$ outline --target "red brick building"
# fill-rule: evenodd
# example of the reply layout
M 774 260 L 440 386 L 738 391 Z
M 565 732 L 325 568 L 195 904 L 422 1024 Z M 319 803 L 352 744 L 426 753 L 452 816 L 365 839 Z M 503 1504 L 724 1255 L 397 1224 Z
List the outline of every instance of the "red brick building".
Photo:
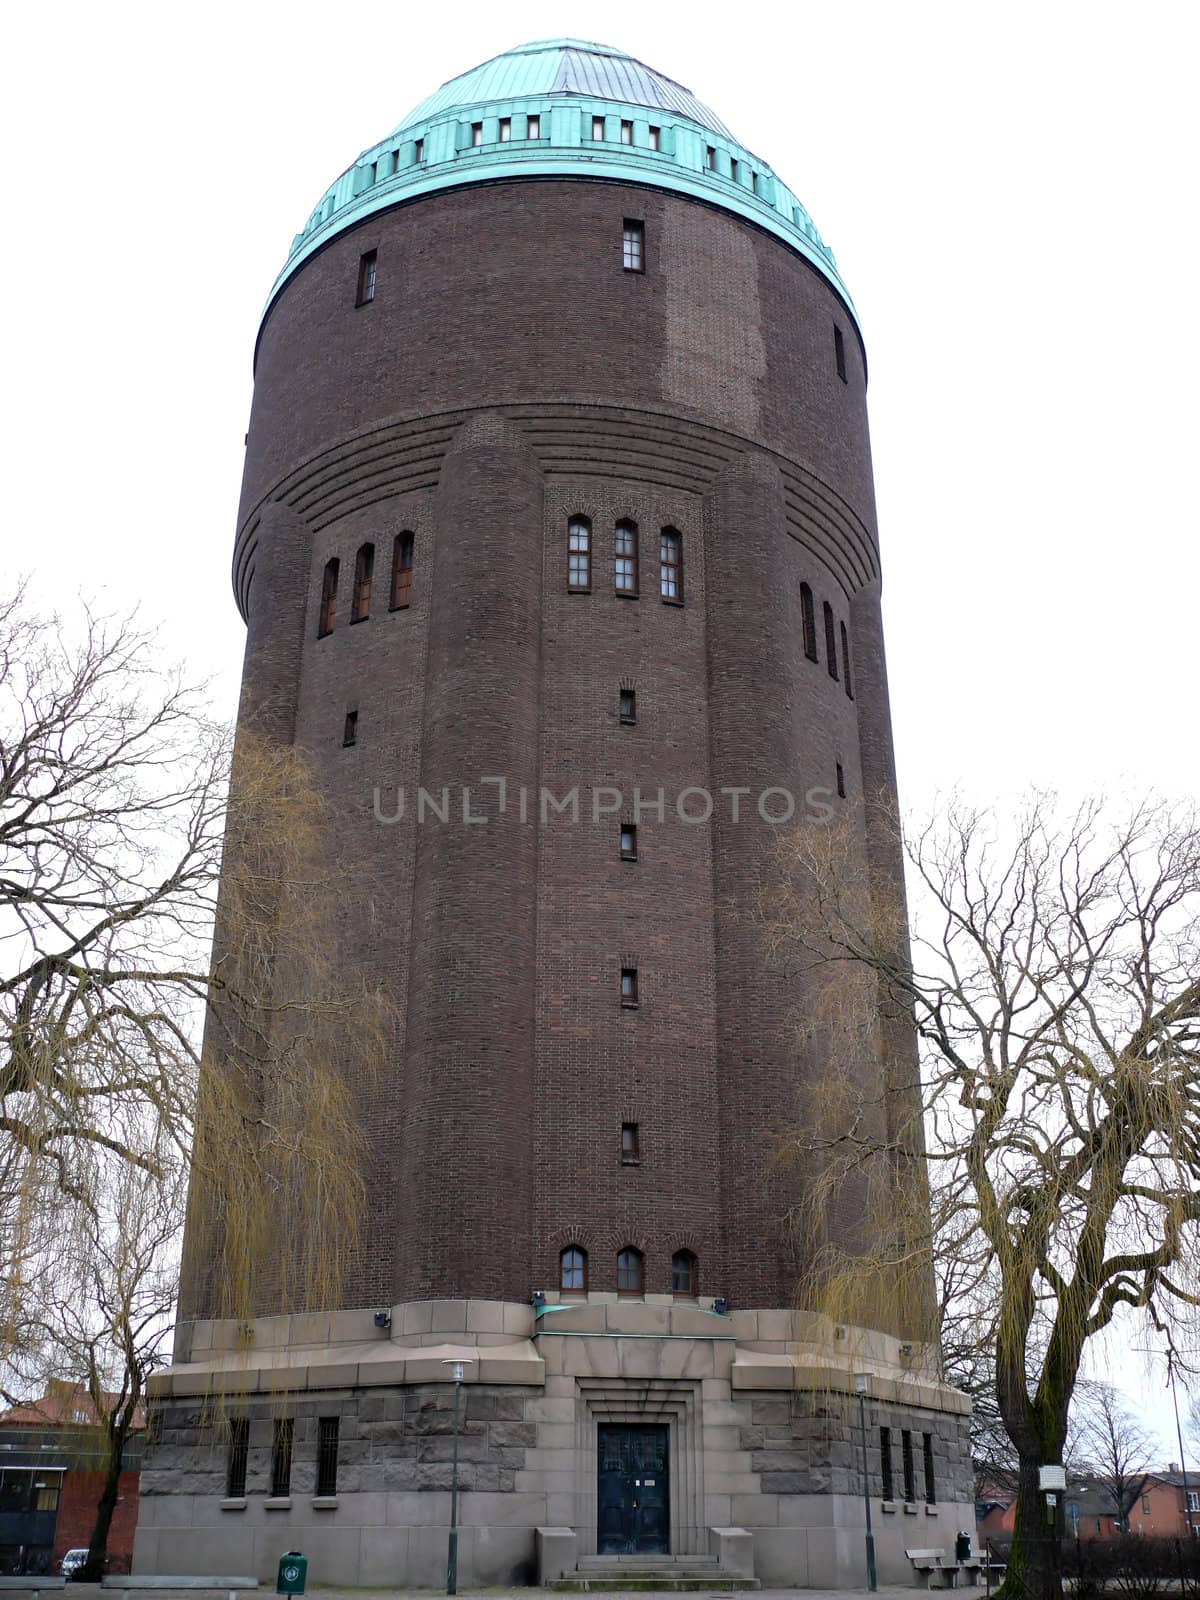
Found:
M 103 1440 L 94 1407 L 85 1387 L 53 1379 L 43 1397 L 0 1413 L 0 1573 L 56 1573 L 66 1550 L 88 1545 L 104 1480 Z M 127 1447 L 108 1544 L 109 1571 L 129 1571 L 138 1513 L 138 1492 L 144 1421 L 139 1420 L 138 1430 Z

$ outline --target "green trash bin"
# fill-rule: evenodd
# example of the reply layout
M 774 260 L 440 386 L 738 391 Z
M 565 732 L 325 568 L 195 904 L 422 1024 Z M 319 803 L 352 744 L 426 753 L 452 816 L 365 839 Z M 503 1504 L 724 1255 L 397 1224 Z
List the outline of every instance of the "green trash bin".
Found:
M 957 1561 L 962 1562 L 970 1560 L 972 1555 L 970 1534 L 965 1529 L 957 1533 L 955 1557 Z
M 280 1557 L 277 1574 L 276 1593 L 282 1595 L 304 1595 L 307 1572 L 307 1557 L 298 1551 L 288 1551 Z

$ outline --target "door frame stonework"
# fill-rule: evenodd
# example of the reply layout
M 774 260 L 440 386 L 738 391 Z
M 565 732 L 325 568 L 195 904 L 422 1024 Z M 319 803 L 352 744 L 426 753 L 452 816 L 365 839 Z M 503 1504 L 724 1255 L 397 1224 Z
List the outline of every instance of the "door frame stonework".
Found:
M 598 1424 L 665 1425 L 668 1430 L 669 1490 L 669 1536 L 672 1555 L 703 1554 L 707 1543 L 704 1521 L 703 1455 L 700 1434 L 700 1382 L 687 1380 L 633 1380 L 576 1377 L 576 1529 L 580 1554 L 596 1556 L 598 1543 L 597 1490 L 599 1475 Z

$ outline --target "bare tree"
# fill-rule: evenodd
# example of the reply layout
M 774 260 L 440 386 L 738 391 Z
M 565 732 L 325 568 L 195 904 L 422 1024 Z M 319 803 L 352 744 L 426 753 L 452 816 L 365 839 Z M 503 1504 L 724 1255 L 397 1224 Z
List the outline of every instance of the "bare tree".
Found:
M 1011 827 L 956 803 L 905 843 L 919 910 L 910 957 L 898 897 L 878 891 L 847 830 L 808 828 L 792 838 L 769 909 L 779 957 L 802 975 L 822 1027 L 830 1073 L 812 1092 L 810 1117 L 793 1142 L 809 1173 L 810 1302 L 845 1320 L 857 1310 L 865 1321 L 892 1284 L 928 1273 L 930 1259 L 951 1262 L 970 1309 L 976 1348 L 995 1356 L 995 1404 L 1018 1461 L 1018 1510 L 1005 1596 L 1061 1594 L 1060 1548 L 1039 1489 L 1039 1466 L 1063 1463 L 1069 1411 L 1087 1341 L 1108 1327 L 1118 1310 L 1144 1316 L 1171 1341 L 1196 1322 L 1200 1157 L 1200 839 L 1194 814 L 1148 803 L 1114 823 L 1093 803 L 1060 825 L 1048 801 L 1036 797 Z M 825 1238 L 820 1219 L 849 1184 L 873 1205 L 868 1244 L 857 1257 Z M 886 1066 L 891 1107 L 906 1089 L 915 1111 L 898 1127 L 860 1069 L 866 1044 L 910 1038 L 915 1029 L 921 1059 L 894 1044 Z M 840 1024 L 874 1003 L 874 1035 L 866 1041 L 861 1022 Z M 915 1166 L 928 1184 L 896 1180 Z
M 18 593 L 0 606 L 0 1259 L 4 1264 L 1 1326 L 14 1326 L 10 1293 L 54 1241 L 46 1237 L 97 1213 L 110 1157 L 159 1178 L 181 1158 L 190 1164 L 197 1232 L 215 1240 L 221 1275 L 213 1293 L 230 1316 L 247 1314 L 253 1267 L 268 1242 L 280 1267 L 279 1294 L 331 1300 L 362 1210 L 361 1139 L 350 1082 L 378 1066 L 389 1028 L 381 995 L 345 977 L 336 949 L 337 903 L 354 885 L 327 867 L 325 808 L 302 750 L 246 735 L 233 758 L 227 732 L 207 715 L 201 693 L 156 667 L 153 641 L 128 623 L 84 615 L 71 636 Z M 215 951 L 210 947 L 219 894 L 222 926 Z
M 131 1436 L 143 1419 L 148 1376 L 167 1361 L 178 1288 L 179 1239 L 185 1190 L 185 1172 L 180 1162 L 159 1173 L 110 1157 L 100 1187 L 88 1197 L 77 1226 L 66 1229 L 53 1256 L 44 1260 L 37 1281 L 26 1285 L 18 1313 L 20 1337 L 6 1362 L 10 1385 L 19 1384 L 27 1391 L 47 1393 L 54 1378 L 77 1385 L 86 1395 L 103 1440 L 103 1479 L 81 1580 L 98 1582 L 102 1576 L 125 1452 Z
M 1104 1482 L 1111 1492 L 1115 1517 L 1121 1530 L 1128 1533 L 1130 1513 L 1150 1480 L 1149 1465 L 1161 1448 L 1156 1434 L 1136 1416 L 1118 1393 L 1110 1385 L 1090 1380 L 1080 1380 L 1076 1386 L 1072 1416 L 1072 1430 L 1076 1437 L 1079 1462 Z

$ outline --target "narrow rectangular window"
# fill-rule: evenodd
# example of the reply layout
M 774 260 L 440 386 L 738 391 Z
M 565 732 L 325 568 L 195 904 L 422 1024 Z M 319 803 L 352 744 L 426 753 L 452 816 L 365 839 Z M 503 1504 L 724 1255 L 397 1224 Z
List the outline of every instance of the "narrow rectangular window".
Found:
M 602 116 L 593 116 L 592 121 L 592 139 L 595 141 L 602 141 L 605 137 L 605 118 Z
M 841 762 L 836 762 L 836 783 L 837 793 L 840 798 L 846 798 L 846 791 L 844 773 L 844 769 Z
M 651 125 L 648 130 L 649 148 L 657 152 L 661 147 L 661 131 L 659 127 Z
M 471 130 L 471 142 L 473 147 L 478 147 L 483 145 L 483 126 L 482 122 L 472 123 Z
M 851 677 L 848 632 L 845 622 L 839 622 L 841 653 L 844 689 L 848 698 L 854 699 Z
M 413 572 L 414 534 L 406 530 L 396 535 L 393 544 L 391 591 L 389 606 L 392 610 L 406 607 L 410 604 Z
M 804 651 L 807 658 L 814 662 L 818 661 L 818 651 L 815 624 L 815 613 L 812 589 L 807 583 L 801 583 L 800 590 Z
M 889 1501 L 894 1500 L 894 1487 L 891 1444 L 891 1429 L 882 1425 L 879 1430 L 880 1438 L 881 1488 L 882 1500 Z
M 631 861 L 637 861 L 637 827 L 633 824 L 622 824 L 620 830 L 620 855 L 622 860 Z
M 632 1165 L 640 1163 L 640 1148 L 639 1127 L 638 1123 L 623 1123 L 621 1130 L 621 1158 L 622 1164 Z
M 623 265 L 625 270 L 642 273 L 645 267 L 644 224 L 637 220 L 625 219 L 623 226 Z
M 271 1476 L 271 1494 L 273 1498 L 283 1498 L 289 1496 L 291 1474 L 294 1422 L 293 1418 L 275 1418 L 273 1425 Z
M 823 602 L 823 615 L 826 647 L 827 669 L 830 677 L 837 681 L 839 674 L 837 652 L 836 632 L 832 607 L 828 602 Z
M 372 303 L 375 295 L 377 264 L 377 252 L 373 250 L 363 254 L 360 259 L 356 303 L 357 308 Z
M 415 141 L 414 152 L 414 163 L 421 163 L 424 158 L 424 139 L 419 139 Z
M 716 150 L 713 146 L 706 147 L 705 162 L 707 170 L 712 171 L 716 170 Z
M 339 1417 L 321 1417 L 318 1422 L 318 1451 L 316 1493 L 319 1497 L 333 1497 L 337 1491 L 337 1478 L 339 1435 Z
M 632 121 L 622 120 L 620 124 L 620 142 L 625 145 L 632 145 L 633 141 L 633 125 Z
M 622 689 L 619 695 L 619 719 L 622 724 L 631 725 L 637 722 L 636 693 L 633 689 Z
M 901 1437 L 904 1498 L 906 1503 L 915 1503 L 916 1498 L 915 1489 L 915 1478 L 912 1433 L 908 1430 L 902 1430 Z
M 345 712 L 343 742 L 343 747 L 348 747 L 356 745 L 358 713 L 357 709 L 352 709 Z
M 511 118 L 500 118 L 498 126 L 498 136 L 500 142 L 509 142 L 511 139 Z
M 532 140 L 540 138 L 540 115 L 532 115 L 527 118 L 527 138 Z
M 636 525 L 631 522 L 621 522 L 615 526 L 615 589 L 618 594 L 633 596 L 638 595 L 638 557 Z
M 586 519 L 576 518 L 569 523 L 568 538 L 568 590 L 574 592 L 588 592 L 591 586 L 591 564 L 590 525 Z
M 621 973 L 620 990 L 622 1007 L 635 1007 L 639 1004 L 638 993 L 638 972 L 636 968 L 622 968 Z
M 731 178 L 736 184 L 739 180 L 739 163 L 737 159 L 731 158 Z
M 754 194 L 757 194 L 759 189 L 759 178 L 757 172 L 751 170 L 751 189 Z
M 925 1500 L 928 1505 L 936 1505 L 935 1471 L 934 1467 L 933 1436 L 925 1432 L 923 1436 L 923 1457 L 925 1488 Z
M 226 1485 L 227 1498 L 243 1498 L 246 1492 L 249 1422 L 248 1417 L 231 1417 L 229 1421 L 229 1431 Z
M 662 600 L 667 603 L 683 604 L 682 557 L 682 537 L 676 530 L 668 528 L 662 530 L 660 538 L 660 591 Z
M 323 575 L 320 612 L 318 626 L 318 637 L 323 637 L 331 633 L 334 628 L 336 612 L 336 600 L 339 570 L 339 560 L 335 557 L 326 562 Z
M 835 361 L 837 374 L 844 383 L 848 382 L 845 354 L 844 336 L 840 328 L 835 323 L 834 330 Z
M 357 623 L 369 618 L 374 556 L 374 545 L 368 543 L 360 547 L 356 556 L 354 587 L 351 615 L 351 623 Z

